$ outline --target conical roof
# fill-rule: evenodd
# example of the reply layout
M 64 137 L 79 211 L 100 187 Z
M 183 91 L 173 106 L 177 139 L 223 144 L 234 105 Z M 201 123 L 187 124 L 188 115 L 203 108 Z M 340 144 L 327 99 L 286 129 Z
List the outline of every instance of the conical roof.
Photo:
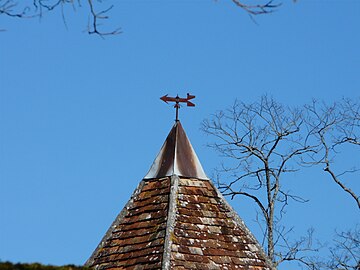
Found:
M 202 179 L 208 179 L 192 146 L 180 122 L 181 121 L 176 121 L 165 141 L 159 153 L 149 171 L 144 178 L 146 179 L 157 178 L 175 175 L 187 177 L 192 177 Z
M 92 255 L 85 264 L 96 269 L 256 269 L 275 269 L 254 237 L 214 185 L 206 176 L 196 155 L 180 123 L 176 122 L 148 173 L 141 182 L 124 208 L 117 217 Z

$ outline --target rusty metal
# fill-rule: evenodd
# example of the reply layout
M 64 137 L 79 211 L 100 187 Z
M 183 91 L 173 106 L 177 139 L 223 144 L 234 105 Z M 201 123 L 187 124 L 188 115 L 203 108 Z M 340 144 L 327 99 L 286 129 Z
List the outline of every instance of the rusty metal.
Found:
M 176 121 L 178 121 L 178 112 L 181 106 L 180 103 L 186 103 L 188 107 L 194 107 L 195 105 L 194 103 L 190 102 L 190 100 L 195 98 L 195 96 L 188 93 L 186 98 L 181 98 L 177 95 L 176 97 L 168 97 L 168 95 L 162 96 L 160 99 L 167 103 L 170 102 L 175 102 L 174 108 L 176 109 Z
M 208 179 L 192 146 L 179 120 L 174 125 L 166 139 L 159 153 L 146 176 L 143 178 L 147 179 L 156 178 L 175 175 L 187 177 L 191 177 L 201 179 Z

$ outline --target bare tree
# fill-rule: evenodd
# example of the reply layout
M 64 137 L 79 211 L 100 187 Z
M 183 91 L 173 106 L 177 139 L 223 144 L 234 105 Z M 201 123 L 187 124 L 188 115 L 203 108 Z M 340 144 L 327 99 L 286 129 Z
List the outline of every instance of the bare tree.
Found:
M 285 184 L 289 174 L 301 168 L 300 162 L 302 157 L 317 150 L 318 144 L 308 144 L 303 110 L 286 107 L 278 103 L 271 98 L 263 96 L 259 102 L 248 104 L 236 101 L 234 105 L 228 110 L 219 112 L 210 119 L 203 122 L 202 127 L 204 132 L 215 137 L 215 142 L 209 145 L 226 158 L 226 163 L 218 172 L 231 180 L 225 182 L 219 182 L 219 187 L 225 195 L 246 197 L 255 203 L 259 210 L 259 224 L 263 224 L 263 243 L 269 257 L 276 266 L 285 261 L 297 260 L 305 265 L 309 264 L 302 253 L 313 249 L 311 245 L 311 234 L 299 240 L 291 242 L 288 238 L 289 233 L 293 230 L 282 225 L 281 220 L 289 201 L 305 202 L 305 200 L 286 190 Z
M 107 5 L 101 0 L 24 0 L 0 0 L 0 15 L 2 15 L 14 18 L 30 18 L 41 17 L 48 13 L 61 9 L 61 12 L 64 23 L 66 24 L 64 11 L 64 7 L 71 6 L 75 9 L 85 6 L 88 10 L 89 20 L 87 28 L 87 32 L 90 34 L 95 34 L 103 37 L 107 35 L 114 35 L 122 32 L 121 28 L 116 28 L 109 31 L 102 29 L 102 25 L 101 22 L 108 20 L 110 10 L 113 9 L 114 5 Z M 277 9 L 281 4 L 272 0 L 267 0 L 265 1 L 261 0 L 253 1 L 231 0 L 235 5 L 247 12 L 250 16 L 270 13 Z M 117 1 L 111 1 L 115 3 Z
M 360 157 L 360 100 L 355 100 L 343 99 L 342 101 L 329 105 L 315 101 L 310 104 L 305 106 L 307 115 L 306 121 L 309 129 L 309 141 L 315 141 L 319 146 L 316 152 L 309 153 L 310 160 L 303 163 L 311 166 L 316 165 L 324 165 L 323 169 L 337 185 L 353 199 L 360 210 L 360 197 L 355 191 L 350 188 L 351 182 L 355 183 L 354 175 L 360 168 L 355 166 L 359 163 L 357 161 L 353 167 L 350 163 L 347 167 L 341 169 L 338 163 L 339 157 L 347 156 L 346 160 L 350 161 Z
M 357 226 L 344 232 L 337 232 L 333 240 L 334 244 L 333 246 L 329 248 L 330 254 L 329 259 L 325 260 L 318 261 L 316 265 L 316 270 L 324 269 L 329 270 L 360 270 L 360 227 L 358 224 Z
M 317 249 L 322 245 L 314 246 L 312 242 L 312 231 L 305 237 L 291 241 L 289 235 L 293 229 L 283 225 L 281 221 L 286 207 L 290 201 L 305 202 L 307 201 L 286 190 L 286 184 L 290 174 L 307 166 L 320 167 L 356 204 L 360 209 L 360 199 L 354 188 L 360 168 L 358 163 L 360 151 L 360 99 L 345 99 L 330 105 L 314 101 L 310 104 L 295 108 L 286 107 L 278 103 L 270 97 L 264 96 L 259 101 L 251 104 L 236 101 L 230 109 L 218 112 L 209 120 L 204 120 L 202 126 L 203 131 L 214 138 L 214 142 L 209 145 L 221 154 L 225 158 L 225 162 L 217 172 L 219 176 L 227 181 L 218 181 L 219 187 L 224 194 L 232 197 L 240 196 L 250 199 L 259 209 L 256 219 L 263 231 L 263 244 L 271 260 L 277 265 L 285 261 L 297 261 L 309 269 L 356 269 L 354 268 L 330 268 L 319 260 L 314 260 L 308 253 Z M 351 248 L 343 250 L 349 252 L 347 256 L 351 257 Z M 334 261 L 336 258 L 335 247 L 332 251 Z M 347 233 L 338 233 L 338 237 L 344 237 Z M 348 162 L 352 160 L 356 161 L 353 166 Z M 354 237 L 358 237 L 359 233 L 353 233 Z M 340 159 L 349 161 L 343 163 Z
M 353 188 L 358 180 L 360 170 L 359 166 L 360 148 L 360 98 L 353 99 L 343 99 L 330 105 L 323 102 L 314 101 L 310 104 L 305 106 L 305 110 L 307 115 L 306 122 L 309 132 L 308 140 L 318 145 L 317 150 L 309 154 L 310 160 L 303 160 L 303 164 L 311 166 L 315 166 L 320 165 L 332 181 L 354 201 L 360 211 L 360 196 Z M 346 270 L 360 270 L 360 229 L 359 224 L 351 230 L 337 232 L 333 242 L 333 246 L 329 248 L 330 254 L 329 260 L 317 260 L 315 269 Z M 346 162 L 339 162 L 342 160 L 346 160 Z
M 331 250 L 331 255 L 332 253 L 331 259 L 327 266 L 330 269 L 359 270 L 360 268 L 360 227 L 358 226 L 353 229 L 354 230 L 349 230 L 345 232 L 338 233 L 334 241 L 336 245 Z

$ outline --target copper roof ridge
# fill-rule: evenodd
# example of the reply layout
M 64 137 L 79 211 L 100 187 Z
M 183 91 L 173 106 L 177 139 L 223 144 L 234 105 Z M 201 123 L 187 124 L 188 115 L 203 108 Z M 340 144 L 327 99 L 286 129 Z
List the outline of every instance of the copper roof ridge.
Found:
M 205 173 L 199 160 L 183 128 L 180 121 L 176 121 L 168 135 L 156 158 L 147 174 L 145 175 L 144 179 L 152 179 L 175 175 L 192 178 L 195 178 L 209 180 Z

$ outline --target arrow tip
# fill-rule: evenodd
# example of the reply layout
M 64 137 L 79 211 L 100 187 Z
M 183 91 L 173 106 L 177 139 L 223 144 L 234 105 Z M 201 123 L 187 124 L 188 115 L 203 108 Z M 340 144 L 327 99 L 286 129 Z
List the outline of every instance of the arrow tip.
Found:
M 160 99 L 165 102 L 168 103 L 167 100 L 167 98 L 168 94 L 165 95 L 160 98 Z

